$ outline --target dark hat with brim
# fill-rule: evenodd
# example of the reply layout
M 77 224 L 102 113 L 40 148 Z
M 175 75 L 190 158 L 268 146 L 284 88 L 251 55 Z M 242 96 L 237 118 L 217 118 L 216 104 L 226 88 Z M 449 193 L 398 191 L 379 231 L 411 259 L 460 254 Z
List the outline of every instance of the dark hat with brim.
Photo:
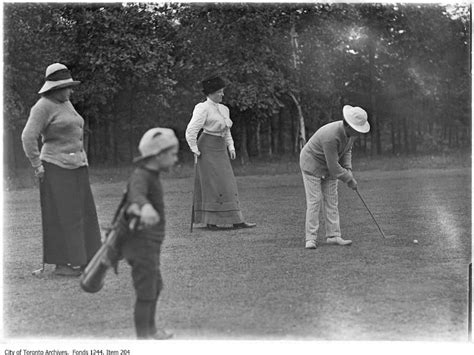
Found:
M 224 81 L 221 77 L 217 76 L 212 76 L 202 81 L 203 93 L 206 95 L 213 93 L 225 87 L 226 85 Z
M 46 69 L 45 82 L 41 89 L 39 90 L 38 94 L 44 94 L 56 90 L 78 85 L 80 84 L 80 81 L 73 80 L 70 72 L 66 66 L 60 63 L 53 63 Z

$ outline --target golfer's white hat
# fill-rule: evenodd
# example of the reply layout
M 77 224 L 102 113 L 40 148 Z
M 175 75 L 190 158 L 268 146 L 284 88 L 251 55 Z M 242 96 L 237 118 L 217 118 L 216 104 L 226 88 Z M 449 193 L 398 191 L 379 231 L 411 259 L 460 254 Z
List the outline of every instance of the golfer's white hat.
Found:
M 140 141 L 138 148 L 141 156 L 134 159 L 134 162 L 137 162 L 149 157 L 156 155 L 168 148 L 179 145 L 179 142 L 173 130 L 168 128 L 161 128 L 157 127 L 149 130 L 144 134 Z
M 370 126 L 367 119 L 367 115 L 366 111 L 359 107 L 353 107 L 349 105 L 345 105 L 343 108 L 343 115 L 345 120 L 352 128 L 358 132 L 362 133 L 366 133 L 370 131 Z
M 45 75 L 45 83 L 37 94 L 43 94 L 50 91 L 80 84 L 80 81 L 74 81 L 71 76 L 70 72 L 66 66 L 60 63 L 53 63 L 47 67 Z

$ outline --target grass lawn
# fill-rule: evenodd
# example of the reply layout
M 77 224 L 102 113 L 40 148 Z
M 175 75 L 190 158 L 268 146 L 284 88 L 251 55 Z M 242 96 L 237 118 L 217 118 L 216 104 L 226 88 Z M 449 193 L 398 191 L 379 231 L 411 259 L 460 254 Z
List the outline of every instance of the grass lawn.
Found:
M 329 246 L 322 243 L 317 250 L 304 250 L 304 223 L 305 201 L 302 180 L 299 174 L 239 176 L 237 180 L 244 214 L 248 221 L 259 223 L 257 229 L 213 232 L 200 228 L 189 234 L 191 178 L 164 179 L 167 213 L 167 234 L 162 253 L 162 269 L 165 285 L 158 307 L 158 322 L 175 333 L 176 339 L 305 339 L 328 340 L 396 340 L 467 341 L 467 321 L 468 267 L 471 251 L 471 173 L 469 167 L 446 169 L 365 170 L 355 172 L 363 196 L 386 234 L 395 234 L 396 238 L 383 240 L 357 195 L 343 184 L 339 185 L 341 224 L 344 237 L 352 239 L 354 245 L 347 247 Z M 86 294 L 80 289 L 78 279 L 58 278 L 47 274 L 42 278 L 31 277 L 31 271 L 41 266 L 41 226 L 38 191 L 33 188 L 5 192 L 4 271 L 4 324 L 6 337 L 101 338 L 134 338 L 132 311 L 134 299 L 129 267 L 122 261 L 118 276 L 108 273 L 105 288 L 96 294 Z M 125 183 L 94 180 L 93 187 L 101 225 L 108 225 Z

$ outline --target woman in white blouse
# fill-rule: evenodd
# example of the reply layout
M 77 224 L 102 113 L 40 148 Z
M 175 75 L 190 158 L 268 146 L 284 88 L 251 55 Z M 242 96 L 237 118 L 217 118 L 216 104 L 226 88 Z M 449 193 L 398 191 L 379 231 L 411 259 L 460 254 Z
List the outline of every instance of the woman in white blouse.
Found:
M 219 77 L 214 76 L 202 81 L 203 93 L 207 96 L 207 100 L 196 105 L 191 119 L 186 130 L 186 139 L 191 150 L 197 159 L 197 164 L 195 185 L 194 218 L 195 223 L 205 223 L 209 229 L 216 230 L 223 225 L 231 225 L 235 228 L 250 228 L 255 227 L 256 223 L 248 223 L 244 221 L 240 207 L 237 186 L 230 161 L 236 157 L 234 145 L 230 129 L 232 125 L 229 115 L 229 109 L 224 105 L 220 104 L 224 95 L 225 82 Z M 197 140 L 198 134 L 203 129 L 201 136 Z

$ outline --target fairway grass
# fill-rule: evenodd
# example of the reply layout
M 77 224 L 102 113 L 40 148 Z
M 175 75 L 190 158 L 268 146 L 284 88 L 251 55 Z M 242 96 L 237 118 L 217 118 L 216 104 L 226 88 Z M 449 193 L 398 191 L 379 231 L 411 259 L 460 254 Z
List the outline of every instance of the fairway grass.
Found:
M 467 341 L 467 279 L 471 248 L 471 168 L 453 169 L 412 169 L 395 171 L 375 170 L 355 172 L 361 194 L 386 234 L 397 238 L 383 240 L 375 224 L 355 193 L 340 182 L 339 190 L 342 236 L 353 240 L 353 246 L 327 246 L 321 233 L 317 250 L 304 250 L 305 197 L 301 176 L 295 173 L 272 176 L 241 176 L 237 179 L 245 220 L 259 224 L 255 229 L 213 232 L 197 227 L 190 234 L 189 225 L 191 208 L 192 178 L 164 179 L 167 216 L 167 235 L 163 248 L 161 264 L 165 287 L 158 305 L 158 323 L 173 331 L 177 339 L 271 339 Z M 80 289 L 78 279 L 52 277 L 50 264 L 42 278 L 31 277 L 31 271 L 41 266 L 41 226 L 38 190 L 29 188 L 5 193 L 4 265 L 4 316 L 5 338 L 134 338 L 132 311 L 134 300 L 129 267 L 121 261 L 118 275 L 108 273 L 105 288 L 96 294 L 87 294 Z M 125 182 L 101 183 L 92 185 L 101 226 L 107 226 L 120 199 Z

